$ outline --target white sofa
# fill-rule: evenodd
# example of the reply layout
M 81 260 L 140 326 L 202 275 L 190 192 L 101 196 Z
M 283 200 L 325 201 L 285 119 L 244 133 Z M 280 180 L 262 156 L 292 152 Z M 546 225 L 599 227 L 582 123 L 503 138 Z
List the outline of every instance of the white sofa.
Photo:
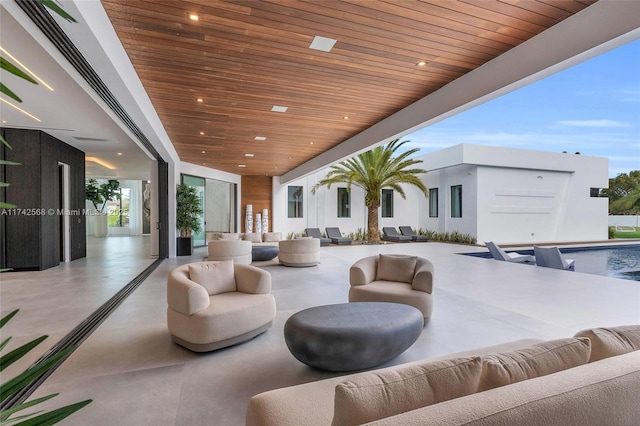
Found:
M 640 325 L 615 328 L 584 330 L 572 338 L 549 341 L 524 340 L 479 349 L 453 355 L 318 381 L 265 392 L 252 397 L 248 405 L 246 426 L 347 426 L 359 424 L 405 426 L 440 425 L 601 425 L 638 425 L 640 420 Z

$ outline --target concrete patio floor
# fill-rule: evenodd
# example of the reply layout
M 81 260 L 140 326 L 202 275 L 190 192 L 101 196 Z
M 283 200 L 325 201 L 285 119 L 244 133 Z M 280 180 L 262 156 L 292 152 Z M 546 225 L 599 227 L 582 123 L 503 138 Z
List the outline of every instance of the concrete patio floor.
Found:
M 205 354 L 194 353 L 172 343 L 166 327 L 166 276 L 177 265 L 202 260 L 207 249 L 197 248 L 193 256 L 165 260 L 68 359 L 32 396 L 61 392 L 43 408 L 53 408 L 88 398 L 93 402 L 61 423 L 67 425 L 243 425 L 247 403 L 251 396 L 264 391 L 337 375 L 312 369 L 296 360 L 287 350 L 283 335 L 284 323 L 294 312 L 317 305 L 347 302 L 349 266 L 360 258 L 380 253 L 403 253 L 425 257 L 435 264 L 434 312 L 416 343 L 383 367 L 522 338 L 550 339 L 570 336 L 582 328 L 640 323 L 640 282 L 463 256 L 458 253 L 487 250 L 481 247 L 429 242 L 423 243 L 321 247 L 321 264 L 311 268 L 263 267 L 271 273 L 278 312 L 273 327 L 263 334 L 244 344 Z M 24 363 L 35 359 L 98 307 L 153 260 L 146 257 L 148 242 L 144 237 L 110 237 L 89 240 L 89 257 L 45 271 L 3 274 L 0 288 L 2 315 L 19 306 L 22 312 L 3 329 L 3 336 L 12 335 L 16 344 L 46 333 L 52 337 Z M 13 375 L 17 367 L 3 374 Z

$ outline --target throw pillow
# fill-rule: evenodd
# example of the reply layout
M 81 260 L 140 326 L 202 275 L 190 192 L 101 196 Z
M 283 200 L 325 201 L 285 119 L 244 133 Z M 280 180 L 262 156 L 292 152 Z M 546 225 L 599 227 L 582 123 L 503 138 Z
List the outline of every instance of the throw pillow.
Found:
M 567 338 L 538 343 L 528 347 L 513 351 L 493 354 L 482 357 L 482 376 L 478 392 L 554 373 L 588 363 L 590 353 L 590 341 L 585 338 Z
M 244 233 L 242 237 L 243 240 L 250 241 L 253 243 L 258 243 L 262 242 L 262 234 L 260 233 Z
M 576 333 L 575 337 L 586 337 L 590 339 L 591 343 L 591 356 L 589 362 L 597 361 L 606 358 L 623 354 L 637 350 L 640 350 L 640 325 L 629 325 L 615 327 L 586 329 Z
M 219 235 L 219 240 L 238 240 L 240 239 L 240 235 L 237 233 L 222 233 L 220 234 Z
M 376 280 L 392 281 L 408 283 L 411 284 L 414 276 L 417 260 L 417 256 L 397 255 L 388 255 L 380 254 L 377 267 Z
M 359 425 L 448 400 L 475 393 L 479 383 L 481 371 L 481 357 L 468 357 L 437 361 L 429 361 L 351 377 L 338 384 L 335 389 L 333 426 L 342 426 Z
M 204 287 L 210 295 L 236 291 L 236 286 L 233 262 L 232 260 L 226 260 L 224 261 L 212 261 L 189 264 L 189 275 L 190 279 Z
M 278 232 L 271 232 L 269 233 L 264 233 L 262 236 L 262 241 L 265 242 L 278 242 L 282 240 L 282 233 Z

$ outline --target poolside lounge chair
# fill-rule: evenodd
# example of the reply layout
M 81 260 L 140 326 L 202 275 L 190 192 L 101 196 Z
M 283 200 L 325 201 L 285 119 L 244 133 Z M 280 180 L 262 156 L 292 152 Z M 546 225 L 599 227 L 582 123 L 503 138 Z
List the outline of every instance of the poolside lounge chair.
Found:
M 349 245 L 352 243 L 352 239 L 347 237 L 343 237 L 341 232 L 338 227 L 325 227 L 327 238 L 328 236 L 333 244 L 342 245 Z
M 428 242 L 429 238 L 425 235 L 419 235 L 414 233 L 413 229 L 409 226 L 400 226 L 399 229 L 401 234 L 406 236 L 410 236 L 412 241 L 417 242 Z
M 307 236 L 320 239 L 320 245 L 323 246 L 327 246 L 331 244 L 331 240 L 332 239 L 323 237 L 319 228 L 305 228 L 305 233 Z
M 534 256 L 528 255 L 524 255 L 516 253 L 507 253 L 501 248 L 493 242 L 485 242 L 486 247 L 488 248 L 495 260 L 520 263 L 531 262 L 535 262 L 536 260 Z
M 384 239 L 388 241 L 395 242 L 411 242 L 411 238 L 412 237 L 399 234 L 395 228 L 396 227 L 383 227 L 383 231 Z
M 534 251 L 537 266 L 568 270 L 574 270 L 575 263 L 575 259 L 568 259 L 563 256 L 558 247 L 544 247 L 534 246 Z

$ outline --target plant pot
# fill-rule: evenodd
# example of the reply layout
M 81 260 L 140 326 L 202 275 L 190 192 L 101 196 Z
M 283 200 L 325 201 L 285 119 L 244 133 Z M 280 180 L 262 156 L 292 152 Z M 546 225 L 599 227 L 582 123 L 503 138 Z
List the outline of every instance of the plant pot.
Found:
M 94 216 L 94 237 L 106 237 L 108 234 L 108 215 L 103 213 Z
M 190 256 L 192 253 L 192 237 L 177 237 L 176 252 L 177 256 Z

